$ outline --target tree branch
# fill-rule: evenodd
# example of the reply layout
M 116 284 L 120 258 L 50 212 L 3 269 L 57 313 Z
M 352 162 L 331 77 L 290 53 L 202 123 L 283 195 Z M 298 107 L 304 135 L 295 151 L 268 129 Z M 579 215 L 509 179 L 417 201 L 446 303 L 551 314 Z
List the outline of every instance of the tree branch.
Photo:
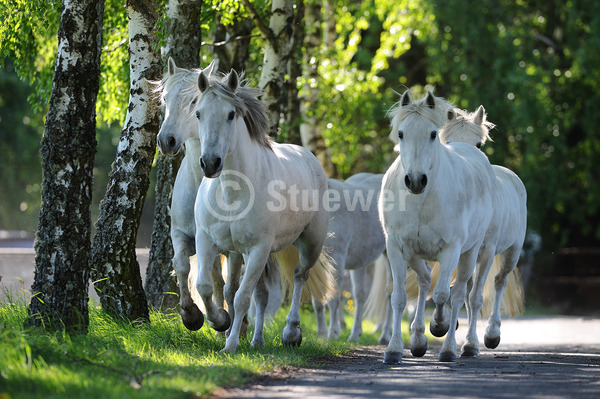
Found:
M 215 47 L 220 47 L 224 46 L 229 43 L 239 40 L 241 40 L 261 36 L 259 35 L 239 35 L 237 36 L 231 37 L 230 39 L 221 41 L 219 42 L 202 42 L 201 44 L 202 46 L 207 45 Z
M 249 0 L 242 0 L 243 3 L 250 15 L 250 16 L 259 30 L 266 40 L 270 42 L 273 46 L 276 43 L 274 34 L 272 30 L 266 25 L 258 12 L 255 7 L 251 4 Z

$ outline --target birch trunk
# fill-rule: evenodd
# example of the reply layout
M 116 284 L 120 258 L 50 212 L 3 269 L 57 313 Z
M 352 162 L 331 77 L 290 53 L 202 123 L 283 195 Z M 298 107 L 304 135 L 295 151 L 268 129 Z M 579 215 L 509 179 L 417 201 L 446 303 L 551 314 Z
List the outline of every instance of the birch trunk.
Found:
M 130 99 L 124 127 L 122 131 L 106 194 L 102 202 L 92 249 L 92 276 L 104 310 L 109 313 L 132 320 L 149 321 L 149 314 L 145 294 L 143 290 L 139 266 L 135 255 L 136 238 L 143 206 L 149 184 L 149 176 L 156 149 L 156 137 L 159 126 L 159 112 L 158 105 L 151 94 L 150 82 L 160 79 L 162 70 L 154 29 L 158 16 L 157 11 L 158 3 L 151 0 L 128 0 L 127 7 L 129 22 L 130 87 Z
M 311 110 L 315 104 L 319 101 L 319 95 L 317 83 L 319 79 L 319 54 L 321 54 L 322 42 L 324 36 L 321 28 L 322 10 L 320 2 L 313 0 L 306 5 L 305 26 L 306 26 L 304 64 L 304 80 L 306 83 L 303 92 L 306 93 L 300 100 L 300 111 L 303 116 L 303 122 L 300 126 L 300 136 L 302 141 L 302 145 L 311 151 L 317 157 L 328 177 L 337 177 L 337 170 L 331 160 L 330 152 L 326 145 L 322 132 L 323 121 L 318 118 Z M 327 20 L 334 19 L 332 14 L 328 14 Z
M 249 0 L 243 0 L 244 4 L 252 16 L 252 18 L 259 29 L 265 40 L 265 52 L 262 71 L 259 86 L 264 92 L 262 99 L 270 110 L 270 135 L 275 138 L 278 134 L 279 125 L 287 100 L 285 93 L 285 76 L 288 71 L 288 63 L 293 48 L 292 41 L 294 25 L 294 0 L 272 0 L 271 16 L 268 28 L 263 22 L 260 16 Z
M 170 234 L 171 223 L 169 211 L 172 198 L 173 185 L 182 156 L 168 157 L 159 152 L 157 160 L 154 219 L 148 268 L 146 275 L 145 290 L 149 306 L 164 310 L 175 308 L 179 304 L 177 279 L 174 274 L 172 265 L 173 249 Z M 167 59 L 171 56 L 178 66 L 186 68 L 196 68 L 200 66 L 201 29 L 200 20 L 202 4 L 202 0 L 192 0 L 188 1 L 170 0 L 167 5 L 167 15 L 168 19 L 166 44 L 163 50 L 165 64 Z
M 29 315 L 28 324 L 60 329 L 64 327 L 67 332 L 86 333 L 89 325 L 88 306 L 88 291 L 91 219 L 90 209 L 92 193 L 93 167 L 96 148 L 96 119 L 95 108 L 99 84 L 104 0 L 64 0 L 58 34 L 58 50 L 49 107 L 44 135 L 42 139 L 42 200 L 35 246 L 35 274 L 32 289 L 33 296 L 28 311 Z

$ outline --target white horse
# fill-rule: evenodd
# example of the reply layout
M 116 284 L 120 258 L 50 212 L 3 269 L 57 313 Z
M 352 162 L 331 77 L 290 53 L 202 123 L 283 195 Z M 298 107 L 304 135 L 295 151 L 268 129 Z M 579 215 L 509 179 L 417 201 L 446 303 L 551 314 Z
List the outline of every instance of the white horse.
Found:
M 282 336 L 283 345 L 299 345 L 302 338 L 299 309 L 303 288 L 310 274 L 321 273 L 325 276 L 317 287 L 308 286 L 311 295 L 325 301 L 334 289 L 333 267 L 325 258 L 322 251 L 327 233 L 329 215 L 324 203 L 327 184 L 325 173 L 314 155 L 304 148 L 294 145 L 274 143 L 267 134 L 268 122 L 266 106 L 257 98 L 261 94 L 260 90 L 240 83 L 237 72 L 232 71 L 222 79 L 210 78 L 200 72 L 198 83 L 201 95 L 195 106 L 201 149 L 200 164 L 205 176 L 198 190 L 195 207 L 196 233 L 196 250 L 199 268 L 197 287 L 206 309 L 206 317 L 215 328 L 225 329 L 231 322 L 227 312 L 213 303 L 210 271 L 215 258 L 222 252 L 240 253 L 244 256 L 245 269 L 240 286 L 235 295 L 233 323 L 223 351 L 235 352 L 238 346 L 242 318 L 248 311 L 251 295 L 271 254 L 294 245 L 300 253 L 300 262 L 288 270 L 284 264 L 281 271 L 293 270 L 294 285 L 290 310 Z M 265 342 L 255 333 L 252 345 L 261 345 Z
M 190 256 L 194 255 L 196 250 L 195 245 L 196 226 L 194 216 L 194 206 L 197 192 L 203 177 L 199 162 L 201 151 L 197 121 L 193 114 L 193 107 L 199 99 L 197 84 L 198 78 L 202 69 L 187 69 L 177 67 L 173 59 L 169 58 L 167 72 L 161 82 L 157 83 L 155 91 L 159 94 L 165 109 L 164 119 L 157 138 L 159 148 L 163 154 L 170 155 L 178 154 L 185 146 L 185 155 L 178 170 L 174 184 L 170 210 L 171 222 L 171 238 L 174 251 L 173 266 L 179 282 L 180 296 L 180 311 L 184 325 L 192 331 L 197 330 L 203 326 L 203 315 L 193 300 L 193 296 L 189 289 L 188 276 L 193 276 L 196 271 L 190 271 Z M 223 281 L 221 259 L 215 259 L 212 271 L 212 280 L 215 286 L 214 293 L 216 302 L 221 303 L 226 302 L 229 309 L 233 309 L 233 298 L 239 285 L 242 257 L 236 253 L 230 253 L 228 257 L 228 276 L 227 284 Z M 213 69 L 212 61 L 204 70 L 209 76 Z M 257 295 L 269 295 L 264 292 L 257 292 Z
M 325 246 L 333 259 L 337 272 L 337 286 L 341 289 L 345 270 L 349 270 L 356 307 L 353 325 L 348 340 L 356 342 L 362 334 L 363 310 L 367 294 L 366 277 L 366 267 L 372 264 L 385 250 L 385 238 L 378 218 L 377 205 L 383 174 L 360 173 L 352 176 L 344 181 L 333 179 L 328 179 L 328 188 L 330 212 L 329 233 L 325 242 Z M 340 306 L 341 302 L 341 292 L 338 292 L 328 303 L 330 314 L 329 330 L 327 334 L 329 339 L 337 339 L 341 332 L 341 319 L 343 313 Z M 324 306 L 317 302 L 314 306 L 317 319 L 317 333 L 324 336 L 327 331 Z
M 494 283 L 496 296 L 484 338 L 485 346 L 492 349 L 497 347 L 500 341 L 501 305 L 504 291 L 509 281 L 509 277 L 518 278 L 513 272 L 518 262 L 525 237 L 527 222 L 527 193 L 524 185 L 517 175 L 505 167 L 492 165 L 496 180 L 496 188 L 493 193 L 495 199 L 492 219 L 478 257 L 478 265 L 474 278 L 474 285 L 467 304 L 469 319 L 469 328 L 465 343 L 462 348 L 462 357 L 476 357 L 479 353 L 479 343 L 476 331 L 477 317 L 483 303 L 483 288 L 495 255 L 501 254 L 502 262 Z M 452 110 L 448 112 L 449 122 L 440 133 L 440 139 L 442 143 L 464 142 L 479 148 L 490 138 L 488 130 L 495 125 L 486 121 L 485 109 L 481 106 L 473 113 Z M 522 288 L 520 293 L 522 299 Z
M 424 99 L 414 102 L 407 90 L 398 102 L 390 111 L 392 130 L 390 137 L 398 146 L 399 155 L 384 176 L 379 205 L 380 217 L 386 238 L 387 253 L 390 260 L 393 277 L 392 305 L 394 314 L 393 334 L 384 354 L 384 363 L 400 363 L 403 351 L 401 328 L 401 316 L 406 304 L 405 282 L 408 265 L 417 273 L 419 285 L 419 299 L 411 333 L 411 352 L 416 356 L 423 356 L 427 347 L 424 322 L 425 299 L 431 283 L 431 271 L 424 260 L 440 261 L 440 273 L 432 298 L 436 305 L 435 319 L 441 319 L 446 301 L 450 298 L 452 309 L 449 326 L 456 325 L 459 311 L 465 301 L 468 281 L 472 276 L 479 251 L 491 221 L 494 205 L 495 175 L 487 157 L 474 146 L 464 143 L 445 145 L 438 139 L 438 129 L 445 124 L 449 104 L 429 92 Z M 440 353 L 439 361 L 456 361 L 455 328 L 449 328 Z M 452 274 L 456 268 L 456 279 L 451 292 L 450 287 Z

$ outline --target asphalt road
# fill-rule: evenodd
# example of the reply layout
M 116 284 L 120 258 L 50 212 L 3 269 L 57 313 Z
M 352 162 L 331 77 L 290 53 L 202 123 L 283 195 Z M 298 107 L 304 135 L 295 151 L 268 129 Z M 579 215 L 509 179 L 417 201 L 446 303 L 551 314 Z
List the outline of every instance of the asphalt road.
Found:
M 439 363 L 438 358 L 440 344 L 433 342 L 424 358 L 414 358 L 406 348 L 402 364 L 390 366 L 382 364 L 384 346 L 361 347 L 349 355 L 325 361 L 313 367 L 287 369 L 259 378 L 252 384 L 241 389 L 223 390 L 214 393 L 217 398 L 372 398 L 578 398 L 600 398 L 600 319 L 577 317 L 544 317 L 524 318 L 503 320 L 501 343 L 495 351 L 483 348 L 478 359 L 459 359 L 454 363 Z M 459 346 L 466 335 L 466 320 L 461 320 L 461 326 L 457 334 Z M 487 322 L 480 322 L 478 326 L 480 341 Z

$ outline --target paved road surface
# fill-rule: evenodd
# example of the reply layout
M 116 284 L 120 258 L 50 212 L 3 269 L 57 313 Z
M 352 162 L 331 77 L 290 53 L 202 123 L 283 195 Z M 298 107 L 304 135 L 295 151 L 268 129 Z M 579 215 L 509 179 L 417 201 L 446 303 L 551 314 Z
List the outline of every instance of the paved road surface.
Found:
M 538 317 L 503 320 L 501 344 L 496 350 L 483 349 L 478 359 L 459 359 L 454 363 L 438 363 L 439 344 L 430 344 L 430 348 L 423 358 L 415 358 L 405 348 L 403 364 L 391 366 L 382 364 L 384 346 L 362 347 L 350 355 L 338 358 L 313 367 L 291 369 L 268 376 L 243 389 L 223 390 L 216 393 L 215 398 L 325 398 L 329 399 L 348 398 L 567 398 L 600 398 L 600 320 L 580 317 Z M 457 336 L 462 340 L 466 334 L 466 320 L 462 320 Z M 479 336 L 481 340 L 486 322 L 480 324 Z

